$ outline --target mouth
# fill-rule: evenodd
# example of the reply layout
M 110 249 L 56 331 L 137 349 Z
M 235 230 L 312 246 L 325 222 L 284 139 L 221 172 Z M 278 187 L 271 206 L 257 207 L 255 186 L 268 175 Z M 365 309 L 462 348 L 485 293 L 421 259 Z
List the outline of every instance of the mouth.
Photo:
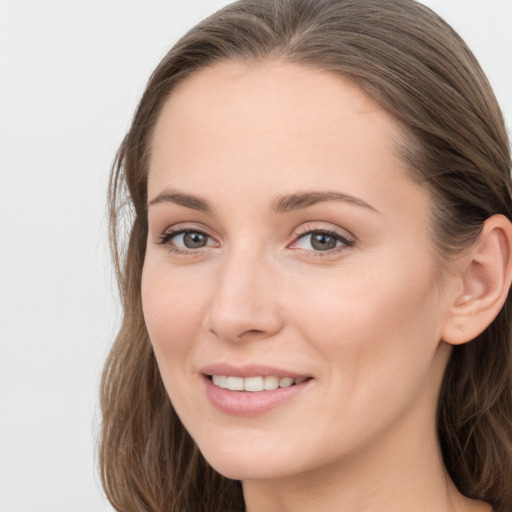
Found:
M 216 369 L 212 369 L 202 374 L 206 394 L 211 404 L 221 412 L 232 416 L 251 417 L 262 415 L 287 403 L 293 403 L 296 396 L 305 396 L 312 387 L 314 377 L 282 373 L 268 368 L 263 368 L 258 371 L 257 366 L 251 370 L 247 368 L 229 371 L 227 367 L 220 366 Z
M 207 375 L 207 378 L 216 386 L 231 391 L 257 392 L 270 391 L 280 388 L 287 388 L 299 385 L 311 379 L 311 377 L 296 377 L 296 378 L 284 376 L 258 376 L 244 377 L 225 375 Z

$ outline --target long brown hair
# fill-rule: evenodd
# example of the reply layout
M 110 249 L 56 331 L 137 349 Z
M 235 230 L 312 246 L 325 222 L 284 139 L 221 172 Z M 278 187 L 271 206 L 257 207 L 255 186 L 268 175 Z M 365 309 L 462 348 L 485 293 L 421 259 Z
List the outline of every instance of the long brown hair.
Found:
M 272 58 L 337 73 L 353 80 L 372 98 L 404 125 L 407 136 L 400 150 L 413 178 L 428 189 L 432 198 L 432 235 L 441 263 L 478 238 L 484 220 L 497 213 L 512 219 L 512 193 L 509 146 L 502 115 L 487 79 L 470 50 L 451 27 L 429 9 L 412 0 L 241 0 L 217 12 L 192 29 L 171 49 L 152 74 L 128 132 L 120 148 L 111 174 L 110 189 L 111 238 L 124 311 L 123 322 L 104 369 L 101 391 L 103 423 L 100 451 L 101 476 L 106 494 L 117 511 L 187 512 L 191 511 L 224 512 L 244 510 L 240 483 L 222 477 L 207 464 L 177 417 L 162 384 L 142 314 L 140 288 L 147 233 L 146 188 L 152 133 L 159 113 L 176 84 L 199 69 L 227 59 L 254 62 Z M 477 340 L 455 347 L 447 368 L 438 405 L 438 436 L 447 471 L 462 494 L 490 502 L 496 511 L 512 511 L 512 299 L 511 295 L 496 319 Z

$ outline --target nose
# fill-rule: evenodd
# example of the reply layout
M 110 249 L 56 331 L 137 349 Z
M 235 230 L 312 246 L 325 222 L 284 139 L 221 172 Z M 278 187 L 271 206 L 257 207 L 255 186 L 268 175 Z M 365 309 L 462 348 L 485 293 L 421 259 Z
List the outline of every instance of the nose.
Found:
M 218 271 L 214 290 L 210 304 L 205 317 L 205 326 L 210 333 L 225 341 L 236 342 L 252 339 L 264 339 L 272 337 L 280 331 L 283 325 L 281 312 L 278 303 L 278 277 L 269 264 L 263 257 L 240 252 L 228 255 Z

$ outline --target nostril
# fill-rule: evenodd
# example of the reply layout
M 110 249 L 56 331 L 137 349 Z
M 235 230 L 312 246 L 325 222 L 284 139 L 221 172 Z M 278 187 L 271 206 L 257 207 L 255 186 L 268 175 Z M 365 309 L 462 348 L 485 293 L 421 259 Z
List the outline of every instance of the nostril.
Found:
M 245 301 L 242 296 L 236 303 L 219 300 L 214 301 L 204 317 L 203 324 L 209 334 L 220 340 L 232 342 L 238 342 L 263 339 L 268 337 L 272 337 L 280 331 L 283 325 L 282 320 L 275 305 L 270 301 L 266 304 L 264 308 L 252 305 L 250 300 Z
M 238 335 L 237 337 L 240 338 L 246 335 L 251 334 L 260 334 L 264 331 L 253 329 L 249 329 L 251 330 L 247 330 Z

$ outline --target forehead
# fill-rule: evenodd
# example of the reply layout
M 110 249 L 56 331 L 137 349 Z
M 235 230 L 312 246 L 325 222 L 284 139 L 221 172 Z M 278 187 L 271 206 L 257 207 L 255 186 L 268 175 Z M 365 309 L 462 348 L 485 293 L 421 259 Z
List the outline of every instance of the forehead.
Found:
M 402 125 L 350 81 L 330 72 L 277 61 L 254 64 L 226 62 L 203 69 L 180 83 L 164 106 L 155 128 L 150 163 L 148 193 L 150 197 L 164 187 L 206 190 L 222 181 L 226 193 L 251 189 L 253 199 L 256 193 L 289 193 L 298 188 L 330 189 L 339 188 L 348 193 L 375 192 L 384 200 L 396 185 L 393 180 L 412 182 L 404 173 L 404 166 L 396 151 L 397 142 L 402 136 Z
M 184 135 L 192 129 L 195 135 L 201 134 L 201 129 L 208 130 L 211 122 L 219 124 L 218 128 L 237 125 L 237 129 L 245 129 L 277 132 L 285 130 L 296 135 L 309 133 L 319 129 L 325 132 L 326 124 L 339 121 L 353 125 L 365 120 L 359 114 L 370 114 L 373 122 L 379 120 L 385 129 L 401 129 L 398 123 L 349 80 L 331 72 L 280 61 L 267 61 L 259 63 L 249 63 L 226 61 L 200 70 L 178 84 L 167 101 L 157 123 L 157 131 L 170 133 L 179 126 L 180 135 Z M 157 147 L 160 141 L 157 135 L 152 142 Z M 339 132 L 341 124 L 337 128 L 339 136 L 350 136 Z
M 254 101 L 271 104 L 278 100 L 284 107 L 297 106 L 297 100 L 305 107 L 312 106 L 316 108 L 323 106 L 331 106 L 336 96 L 343 90 L 346 101 L 361 111 L 381 110 L 377 103 L 367 95 L 349 78 L 331 71 L 289 62 L 269 59 L 261 62 L 223 61 L 201 69 L 179 83 L 174 89 L 167 104 L 180 103 L 199 102 L 204 106 L 215 106 L 215 102 L 224 98 L 244 109 L 244 113 L 254 115 L 243 107 L 254 105 Z

